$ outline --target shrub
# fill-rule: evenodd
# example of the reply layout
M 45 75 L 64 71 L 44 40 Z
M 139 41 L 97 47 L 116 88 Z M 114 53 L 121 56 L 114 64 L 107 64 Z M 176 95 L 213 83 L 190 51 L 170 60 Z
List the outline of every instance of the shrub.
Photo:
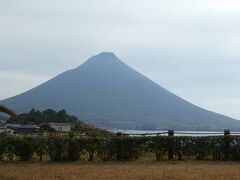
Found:
M 116 141 L 115 143 L 114 139 L 103 139 L 103 138 L 99 140 L 99 143 L 98 152 L 100 156 L 100 157 L 103 161 L 107 161 L 114 158 L 113 157 L 115 154 L 116 156 Z
M 191 139 L 188 137 L 175 137 L 174 140 L 174 144 L 173 146 L 174 150 L 174 154 L 177 156 L 178 160 L 182 160 L 182 157 L 188 153 L 190 142 L 191 144 Z
M 95 137 L 89 137 L 87 138 L 81 139 L 81 144 L 83 144 L 85 150 L 88 156 L 88 160 L 91 161 L 93 161 L 94 155 L 97 150 L 98 150 L 99 144 L 99 139 Z
M 196 159 L 199 160 L 204 160 L 209 153 L 210 148 L 209 144 L 210 146 L 211 141 L 209 141 L 209 137 L 195 137 L 194 140 L 194 145 L 193 147 L 195 151 Z
M 6 156 L 9 160 L 13 160 L 14 158 L 14 146 L 13 148 L 15 137 L 6 137 L 5 140 L 5 149 L 6 147 L 5 152 L 5 158 Z
M 36 138 L 33 142 L 33 147 L 34 151 L 39 158 L 40 161 L 42 161 L 43 157 L 44 153 L 45 155 L 46 149 L 46 139 L 44 138 Z
M 127 160 L 138 159 L 139 156 L 144 152 L 143 143 L 142 139 L 137 137 L 119 137 L 114 140 L 118 143 L 116 145 L 118 157 L 119 155 L 118 160 Z
M 66 143 L 65 139 L 58 137 L 52 137 L 48 139 L 47 144 L 47 150 L 49 154 L 50 159 L 53 161 L 57 161 L 61 160 L 61 157 L 65 149 L 65 145 Z
M 163 153 L 164 154 L 167 150 L 167 137 L 161 136 L 155 136 L 157 137 L 152 137 L 148 143 L 150 151 L 153 151 L 156 157 L 156 160 L 159 161 Z
M 21 160 L 25 161 L 31 159 L 33 153 L 32 140 L 28 138 L 16 138 L 14 141 L 13 146 L 13 150 L 14 154 L 20 157 L 21 159 Z
M 79 140 L 75 138 L 72 138 L 68 139 L 68 159 L 72 161 L 77 161 L 79 159 L 80 155 L 82 148 L 81 150 L 81 145 Z
M 230 152 L 231 144 L 233 140 L 233 137 L 229 135 L 225 136 L 223 138 L 223 146 L 222 150 L 223 148 L 224 159 L 227 160 L 228 160 L 230 156 Z
M 1 135 L 0 138 L 0 159 L 1 161 L 4 157 L 4 154 L 6 150 L 6 143 L 7 143 L 5 139 L 5 136 Z
M 209 139 L 211 139 L 207 142 L 209 142 L 209 152 L 212 156 L 213 160 L 220 160 L 222 157 L 223 149 L 222 151 L 223 147 L 223 138 L 218 136 L 214 137 L 210 137 Z

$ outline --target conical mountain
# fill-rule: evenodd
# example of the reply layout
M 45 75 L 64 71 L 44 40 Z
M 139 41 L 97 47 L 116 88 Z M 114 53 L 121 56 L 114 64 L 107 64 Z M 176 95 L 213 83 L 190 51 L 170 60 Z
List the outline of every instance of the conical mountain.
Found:
M 222 129 L 240 130 L 240 121 L 203 109 L 192 104 L 173 94 L 131 68 L 125 64 L 112 53 L 105 52 L 92 57 L 76 69 L 70 70 L 63 73 L 41 85 L 17 96 L 1 101 L 0 103 L 9 107 L 18 112 L 24 112 L 28 111 L 32 108 L 43 110 L 50 108 L 57 110 L 65 109 L 70 113 L 77 116 L 84 122 L 107 128 L 163 130 L 169 129 L 180 130 L 224 130 Z

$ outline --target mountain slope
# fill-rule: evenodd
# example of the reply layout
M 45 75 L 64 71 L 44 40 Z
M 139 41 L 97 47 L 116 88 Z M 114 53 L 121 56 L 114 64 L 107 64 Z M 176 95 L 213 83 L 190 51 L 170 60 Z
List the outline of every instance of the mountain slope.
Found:
M 32 108 L 43 110 L 48 108 L 52 108 L 57 110 L 66 109 L 68 112 L 77 116 L 84 122 L 108 128 L 139 129 L 164 129 L 187 130 L 222 130 L 226 128 L 233 130 L 240 130 L 240 121 L 215 113 L 205 110 L 190 103 L 173 94 L 134 70 L 122 62 L 112 53 L 105 52 L 93 57 L 77 68 L 72 70 L 67 71 L 39 86 L 24 93 L 0 102 L 0 103 L 9 107 L 18 112 L 25 112 Z

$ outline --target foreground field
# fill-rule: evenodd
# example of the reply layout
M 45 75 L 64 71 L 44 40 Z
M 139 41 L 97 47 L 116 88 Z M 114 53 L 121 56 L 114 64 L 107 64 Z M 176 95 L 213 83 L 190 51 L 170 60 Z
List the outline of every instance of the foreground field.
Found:
M 67 179 L 65 180 L 74 179 L 121 179 L 190 179 L 234 179 L 239 179 L 240 175 L 240 163 L 234 162 L 209 162 L 205 161 L 199 162 L 194 161 L 178 162 L 174 162 L 165 161 L 161 162 L 123 162 L 119 163 L 115 162 L 103 163 L 104 162 L 86 163 L 69 163 L 65 162 L 61 163 L 41 162 L 43 163 L 35 162 L 0 162 L 0 180 L 29 179 Z

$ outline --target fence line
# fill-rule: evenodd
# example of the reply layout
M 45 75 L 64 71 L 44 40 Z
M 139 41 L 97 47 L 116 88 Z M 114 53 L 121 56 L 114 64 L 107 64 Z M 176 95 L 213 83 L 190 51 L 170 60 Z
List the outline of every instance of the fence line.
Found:
M 123 135 L 136 136 L 153 136 L 166 135 L 170 136 L 169 135 L 173 136 L 176 135 L 201 135 L 205 136 L 204 135 L 208 136 L 215 135 L 240 135 L 240 132 L 230 132 L 230 130 L 225 130 L 222 132 L 193 132 L 185 131 L 187 132 L 181 131 L 177 131 L 170 130 L 162 132 L 148 133 L 125 133 L 119 132 L 115 133 L 118 135 L 119 134 Z
M 160 135 L 167 136 L 199 136 L 208 136 L 215 135 L 213 136 L 236 135 L 240 135 L 240 132 L 232 132 L 229 130 L 225 130 L 222 132 L 193 132 L 185 131 L 187 132 L 181 131 L 177 131 L 170 130 L 166 131 L 157 132 L 149 133 L 129 133 L 117 132 L 116 135 L 119 136 L 125 135 L 126 136 L 162 136 Z M 57 136 L 62 136 L 83 137 L 87 137 L 89 136 L 85 134 L 75 133 L 34 133 L 32 134 L 16 134 L 16 136 L 23 136 L 36 137 L 40 137 Z

